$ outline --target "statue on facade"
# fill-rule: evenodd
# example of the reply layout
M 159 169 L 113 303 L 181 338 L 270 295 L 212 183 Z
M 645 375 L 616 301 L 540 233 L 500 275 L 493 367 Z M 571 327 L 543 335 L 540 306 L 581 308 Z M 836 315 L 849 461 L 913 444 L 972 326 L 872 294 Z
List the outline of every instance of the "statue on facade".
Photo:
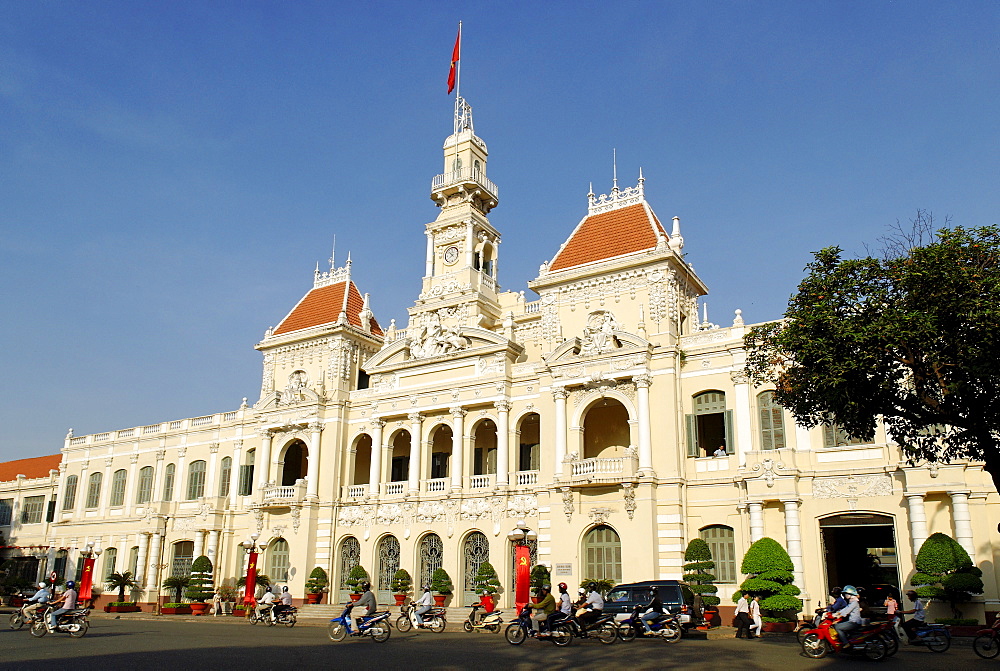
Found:
M 588 323 L 581 340 L 580 355 L 592 355 L 606 353 L 621 347 L 613 333 L 617 328 L 617 324 L 611 312 L 607 311 L 595 311 L 588 316 Z
M 426 324 L 421 326 L 412 337 L 406 338 L 411 358 L 415 359 L 426 358 L 448 354 L 455 351 L 467 348 L 469 344 L 469 339 L 461 335 L 456 327 L 446 327 L 441 325 L 439 316 L 435 313 L 430 313 L 426 320 Z

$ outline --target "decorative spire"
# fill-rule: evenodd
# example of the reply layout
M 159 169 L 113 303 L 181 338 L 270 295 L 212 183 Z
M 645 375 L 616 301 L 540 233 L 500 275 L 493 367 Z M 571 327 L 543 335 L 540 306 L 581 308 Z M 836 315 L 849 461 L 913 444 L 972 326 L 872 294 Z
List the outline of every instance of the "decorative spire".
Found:
M 334 234 L 333 239 L 331 257 L 329 258 L 330 268 L 332 271 L 335 267 L 335 261 L 336 239 L 336 234 Z
M 612 193 L 616 193 L 619 189 L 618 187 L 617 174 L 616 149 L 617 148 L 613 148 L 613 186 Z
M 680 218 L 676 216 L 673 219 L 673 228 L 670 236 L 669 247 L 679 255 L 684 246 L 684 240 L 680 231 Z

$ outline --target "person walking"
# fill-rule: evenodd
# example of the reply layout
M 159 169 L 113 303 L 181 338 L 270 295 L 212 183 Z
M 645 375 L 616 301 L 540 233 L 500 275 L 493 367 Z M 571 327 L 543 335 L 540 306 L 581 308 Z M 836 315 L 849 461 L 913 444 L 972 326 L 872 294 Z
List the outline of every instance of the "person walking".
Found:
M 748 638 L 761 638 L 762 630 L 762 620 L 760 606 L 760 596 L 754 596 L 749 605 L 748 615 L 752 623 L 748 631 Z
M 736 615 L 734 620 L 734 624 L 736 628 L 736 638 L 750 638 L 749 629 L 751 622 L 749 614 L 750 608 L 750 599 L 748 599 L 746 594 L 741 594 L 740 598 L 737 602 Z

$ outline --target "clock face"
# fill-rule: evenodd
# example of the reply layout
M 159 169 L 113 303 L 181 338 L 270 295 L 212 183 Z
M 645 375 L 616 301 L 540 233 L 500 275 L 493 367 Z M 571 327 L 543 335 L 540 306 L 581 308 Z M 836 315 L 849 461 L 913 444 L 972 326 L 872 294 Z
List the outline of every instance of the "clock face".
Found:
M 459 254 L 459 249 L 455 246 L 451 246 L 444 250 L 444 262 L 449 265 L 453 264 L 458 260 Z

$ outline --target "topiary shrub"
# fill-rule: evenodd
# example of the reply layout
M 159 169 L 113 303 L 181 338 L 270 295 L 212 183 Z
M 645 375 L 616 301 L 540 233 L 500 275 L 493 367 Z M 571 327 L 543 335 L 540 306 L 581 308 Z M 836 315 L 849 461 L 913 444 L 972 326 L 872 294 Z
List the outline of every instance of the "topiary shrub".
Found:
M 404 569 L 400 569 L 395 573 L 391 583 L 391 588 L 394 594 L 406 594 L 410 592 L 412 587 L 412 580 L 410 574 Z
M 776 541 L 768 537 L 764 537 L 752 544 L 745 554 L 741 567 L 741 572 L 749 575 L 733 598 L 735 602 L 743 594 L 761 597 L 760 608 L 772 617 L 783 617 L 783 613 L 795 613 L 802 610 L 802 601 L 796 597 L 801 592 L 794 584 L 793 564 L 786 550 Z
M 545 586 L 550 586 L 550 573 L 547 567 L 543 565 L 537 565 L 531 569 L 529 580 L 531 587 L 535 589 Z
M 699 598 L 702 606 L 714 606 L 720 604 L 720 599 L 715 595 L 718 590 L 714 583 L 715 575 L 711 572 L 716 567 L 708 544 L 702 538 L 695 538 L 690 541 L 685 551 L 684 578 L 688 585 L 689 590 Z
M 431 583 L 432 590 L 441 595 L 449 595 L 453 593 L 453 585 L 447 572 L 442 568 L 438 568 L 433 572 Z
M 324 588 L 328 585 L 328 578 L 325 570 L 317 566 L 312 571 L 305 585 L 307 592 L 314 594 L 322 592 Z
M 475 589 L 476 593 L 482 595 L 486 594 L 493 595 L 498 593 L 501 585 L 494 567 L 488 562 L 483 562 L 480 566 L 474 579 Z
M 213 566 L 211 561 L 207 556 L 201 555 L 192 563 L 191 570 L 191 574 L 189 582 L 184 595 L 190 600 L 194 602 L 203 603 L 208 600 L 212 600 L 214 595 Z
M 366 581 L 370 581 L 369 575 L 365 569 L 359 564 L 356 564 L 351 570 L 345 583 L 349 590 L 355 593 L 363 592 L 359 584 Z
M 974 565 L 971 558 L 964 548 L 948 535 L 941 533 L 934 533 L 924 541 L 915 560 L 916 572 L 910 582 L 920 598 L 935 599 L 949 603 L 955 619 L 962 619 L 962 613 L 957 607 L 959 603 L 970 601 L 972 594 L 983 594 L 982 571 Z

